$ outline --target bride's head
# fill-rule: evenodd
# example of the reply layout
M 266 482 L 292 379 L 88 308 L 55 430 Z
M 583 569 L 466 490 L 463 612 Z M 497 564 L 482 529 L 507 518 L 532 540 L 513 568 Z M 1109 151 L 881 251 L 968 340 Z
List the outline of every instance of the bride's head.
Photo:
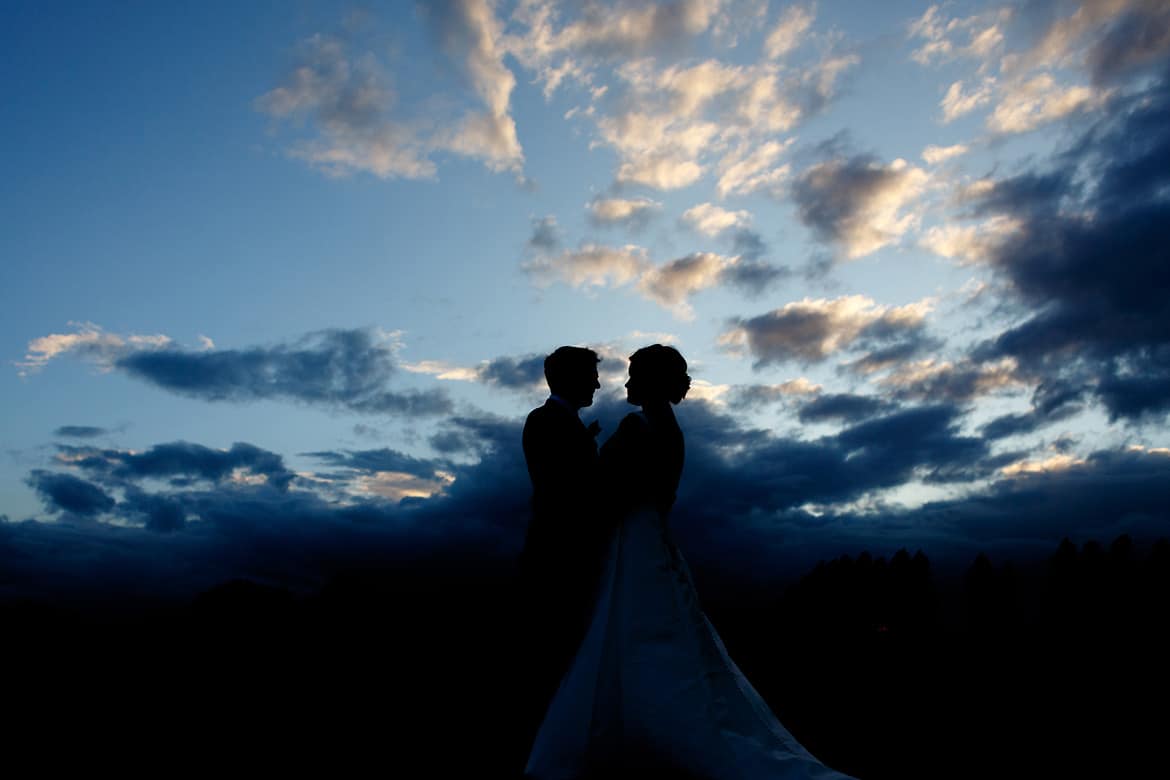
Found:
M 672 347 L 655 344 L 638 350 L 630 357 L 629 380 L 626 384 L 628 402 L 637 405 L 667 401 L 677 404 L 684 398 L 691 384 L 691 379 L 687 373 L 687 363 L 680 353 Z

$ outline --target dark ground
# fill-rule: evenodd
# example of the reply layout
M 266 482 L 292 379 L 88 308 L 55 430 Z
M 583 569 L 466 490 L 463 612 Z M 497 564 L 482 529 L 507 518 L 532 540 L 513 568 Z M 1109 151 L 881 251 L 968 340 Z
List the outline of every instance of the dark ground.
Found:
M 0 604 L 0 652 L 3 656 L 5 721 L 0 741 L 10 762 L 26 754 L 43 770 L 112 768 L 124 771 L 325 771 L 334 776 L 369 772 L 402 777 L 517 777 L 528 748 L 522 725 L 523 669 L 518 668 L 513 584 L 506 572 L 418 568 L 339 575 L 317 594 L 300 596 L 245 580 L 225 583 L 184 605 L 123 612 L 12 601 Z M 954 587 L 937 585 L 926 557 L 900 553 L 888 561 L 863 556 L 827 562 L 781 593 L 741 592 L 706 602 L 706 609 L 738 663 L 789 729 L 823 762 L 861 779 L 1162 776 L 1166 761 L 1159 753 L 1168 726 L 1166 684 L 1170 628 L 1170 545 L 1163 541 L 1139 551 L 1124 537 L 1107 547 L 1063 545 L 1041 569 L 1019 572 L 980 558 Z

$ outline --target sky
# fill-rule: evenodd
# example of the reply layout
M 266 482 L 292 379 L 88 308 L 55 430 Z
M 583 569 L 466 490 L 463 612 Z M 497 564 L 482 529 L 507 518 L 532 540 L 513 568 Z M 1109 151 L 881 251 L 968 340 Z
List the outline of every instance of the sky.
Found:
M 938 560 L 1049 553 L 1061 539 L 1157 538 L 1170 525 L 1170 5 L 1164 2 L 876 3 L 703 0 L 586 2 L 449 0 L 414 3 L 9 3 L 0 37 L 0 172 L 0 594 L 31 597 L 188 593 L 234 575 L 310 589 L 347 566 L 413 559 L 509 559 L 523 542 L 529 488 L 518 437 L 525 414 L 546 397 L 540 360 L 559 344 L 590 346 L 601 355 L 602 390 L 583 418 L 600 420 L 603 440 L 628 410 L 622 389 L 628 354 L 647 343 L 672 343 L 688 360 L 694 385 L 678 411 L 689 451 L 673 522 L 691 562 L 751 578 L 785 577 L 844 551 L 922 549 Z

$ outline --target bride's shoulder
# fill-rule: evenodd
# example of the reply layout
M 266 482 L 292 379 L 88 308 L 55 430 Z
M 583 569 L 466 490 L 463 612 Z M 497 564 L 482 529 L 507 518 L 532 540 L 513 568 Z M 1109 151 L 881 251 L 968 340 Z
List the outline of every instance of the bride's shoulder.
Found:
M 616 430 L 605 443 L 602 448 L 603 455 L 615 455 L 619 453 L 627 453 L 638 448 L 645 439 L 648 428 L 648 423 L 640 412 L 631 412 L 622 419 Z
M 636 411 L 627 414 L 622 420 L 620 425 L 639 429 L 648 427 L 649 423 L 644 412 Z

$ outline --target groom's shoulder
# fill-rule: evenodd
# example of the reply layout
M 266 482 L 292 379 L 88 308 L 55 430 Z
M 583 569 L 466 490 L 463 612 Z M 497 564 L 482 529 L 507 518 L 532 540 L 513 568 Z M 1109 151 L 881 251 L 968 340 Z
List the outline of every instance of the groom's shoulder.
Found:
M 533 409 L 527 416 L 525 424 L 526 429 L 555 425 L 559 420 L 559 415 L 554 407 L 556 403 L 550 401 Z

